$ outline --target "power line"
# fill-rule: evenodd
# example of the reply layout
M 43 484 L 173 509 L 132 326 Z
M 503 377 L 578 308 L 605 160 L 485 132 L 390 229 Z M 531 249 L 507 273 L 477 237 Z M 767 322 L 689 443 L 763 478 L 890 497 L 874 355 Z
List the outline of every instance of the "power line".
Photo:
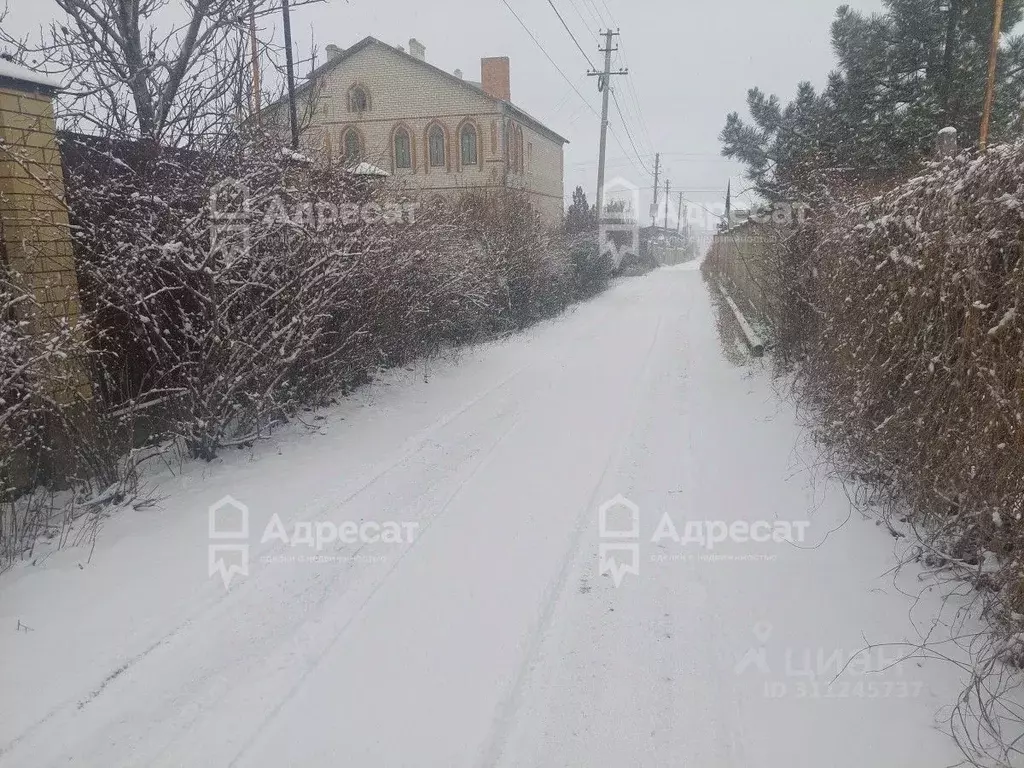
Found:
M 595 69 L 594 65 L 579 42 L 555 5 L 554 6 L 553 0 L 546 0 L 571 38 L 591 69 Z
M 639 125 L 647 141 L 647 146 L 650 151 L 654 151 L 654 144 L 651 139 L 649 130 L 640 105 L 638 86 L 631 80 L 626 83 L 636 109 Z M 625 50 L 625 46 L 620 41 L 620 47 L 622 51 L 623 62 L 625 66 L 629 65 L 627 52 Z
M 642 116 L 637 108 L 636 113 L 636 124 L 640 126 L 641 134 L 638 138 L 642 138 L 646 135 L 647 141 L 646 147 L 647 149 L 646 155 L 649 156 L 654 153 L 654 148 L 649 136 L 646 132 L 644 128 Z M 620 116 L 625 121 L 633 122 L 633 115 L 628 98 L 627 98 L 624 105 L 620 102 L 616 104 L 620 112 Z M 641 154 L 638 150 L 637 155 Z M 627 81 L 627 89 L 628 87 L 628 79 Z
M 577 4 L 576 0 L 567 0 L 577 16 L 588 33 L 593 34 L 593 30 L 591 29 L 590 24 L 584 17 Z
M 584 6 L 596 21 L 599 29 L 605 26 L 604 20 L 597 11 L 591 0 L 582 0 Z
M 621 107 L 615 91 L 613 89 L 612 95 L 615 106 L 620 118 L 623 122 L 623 126 L 630 143 L 637 158 L 644 170 L 651 174 L 650 169 L 644 164 L 633 137 L 626 123 L 626 120 L 622 113 Z
M 515 18 L 552 65 L 559 73 L 565 81 L 579 97 L 582 100 L 589 106 L 592 111 L 596 112 L 572 81 L 568 78 L 564 72 L 552 58 L 544 47 L 511 6 L 507 0 L 502 0 L 503 4 Z
M 600 115 L 558 65 L 533 33 L 509 4 L 507 0 L 501 0 L 505 6 L 541 51 L 556 70 L 589 110 L 596 116 L 600 117 Z M 629 154 L 623 145 L 616 132 L 610 128 L 613 137 L 625 155 Z M 639 174 L 639 170 L 633 165 L 634 169 Z
M 602 5 L 607 13 L 610 20 L 614 26 L 618 26 L 614 22 L 614 17 L 609 8 L 606 0 L 601 0 Z

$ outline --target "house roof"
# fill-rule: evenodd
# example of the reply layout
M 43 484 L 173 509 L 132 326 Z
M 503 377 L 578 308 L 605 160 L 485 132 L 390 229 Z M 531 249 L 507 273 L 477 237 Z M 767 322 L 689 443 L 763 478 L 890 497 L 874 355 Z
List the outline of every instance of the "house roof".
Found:
M 40 73 L 18 64 L 7 58 L 0 56 L 0 81 L 11 81 L 29 84 L 37 88 L 49 91 L 58 91 L 61 87 L 60 82 L 50 76 Z
M 370 35 L 313 70 L 302 84 L 296 87 L 296 95 L 310 88 L 312 83 L 329 71 L 361 51 L 373 45 L 380 46 L 392 53 L 429 70 L 502 106 L 504 110 L 510 113 L 532 128 L 554 140 L 565 144 L 570 143 L 567 139 L 549 128 L 526 112 L 510 102 L 495 97 L 483 90 L 479 84 L 467 81 L 393 46 L 386 44 Z M 284 99 L 267 106 L 272 107 Z

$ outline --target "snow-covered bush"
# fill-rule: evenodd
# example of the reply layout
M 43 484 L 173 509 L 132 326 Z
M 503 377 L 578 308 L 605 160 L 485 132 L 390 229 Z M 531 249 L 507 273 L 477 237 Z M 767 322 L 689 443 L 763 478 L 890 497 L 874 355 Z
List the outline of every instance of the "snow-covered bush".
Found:
M 953 720 L 977 725 L 954 729 L 968 756 L 994 751 L 1009 765 L 1022 755 L 1003 730 L 1008 721 L 1018 728 L 1024 714 L 1000 693 L 1018 683 L 999 669 L 999 659 L 1014 660 L 1000 648 L 1024 629 L 1024 446 L 1024 178 L 1024 144 L 996 146 L 977 156 L 967 152 L 950 161 L 930 165 L 919 175 L 887 193 L 841 211 L 818 227 L 813 288 L 806 298 L 820 317 L 802 373 L 805 388 L 819 405 L 830 442 L 857 465 L 891 508 L 908 509 L 922 536 L 922 559 L 925 565 L 956 568 L 979 588 L 976 593 L 996 628 L 996 638 L 983 636 L 972 639 L 975 681 L 958 704 Z
M 0 566 L 21 553 L 26 545 L 38 536 L 52 534 L 64 521 L 54 513 L 46 487 L 72 475 L 91 475 L 103 482 L 106 466 L 98 455 L 87 424 L 92 421 L 91 402 L 83 396 L 80 366 L 88 353 L 79 327 L 58 319 L 40 320 L 42 311 L 24 278 L 0 262 Z
M 567 235 L 567 246 L 571 268 L 571 288 L 573 296 L 579 300 L 589 298 L 598 294 L 607 288 L 614 267 L 610 250 L 600 251 L 598 235 L 597 230 Z
M 303 405 L 317 404 L 365 378 L 369 370 L 435 352 L 444 345 L 461 343 L 493 329 L 498 278 L 448 212 L 432 211 L 423 216 L 407 201 L 392 197 L 389 190 L 336 169 L 318 169 L 261 143 L 237 145 L 216 156 L 153 150 L 124 162 L 116 146 L 80 146 L 83 161 L 69 164 L 69 191 L 84 307 L 95 315 L 99 386 L 109 406 L 166 398 L 166 431 L 183 439 L 192 455 L 209 458 L 225 445 L 256 438 Z
M 83 305 L 96 318 L 90 339 L 98 351 L 96 373 L 101 398 L 110 407 L 160 402 L 160 433 L 181 438 L 192 456 L 210 458 L 225 446 L 254 440 L 302 407 L 319 404 L 365 380 L 372 370 L 435 354 L 441 349 L 529 325 L 604 287 L 602 279 L 576 270 L 562 238 L 545 230 L 523 194 L 511 191 L 489 196 L 469 195 L 459 202 L 413 203 L 391 184 L 355 176 L 342 169 L 316 166 L 259 140 L 240 141 L 209 155 L 65 136 L 69 197 Z
M 974 594 L 993 623 L 995 634 L 961 633 L 973 661 L 972 682 L 952 712 L 951 727 L 971 760 L 996 754 L 994 765 L 1016 764 L 1022 753 L 1003 728 L 1019 729 L 1024 712 L 1002 693 L 1020 683 L 1000 663 L 1021 664 L 1016 642 L 1024 626 L 1024 413 L 1024 144 L 995 146 L 979 156 L 971 152 L 926 166 L 918 176 L 875 196 L 851 195 L 816 206 L 813 220 L 787 234 L 778 251 L 763 255 L 776 271 L 771 279 L 790 319 L 783 350 L 797 355 L 797 388 L 812 405 L 820 435 L 835 464 L 858 479 L 856 491 L 885 512 L 910 522 L 919 533 L 918 557 L 927 568 L 953 568 L 978 588 Z
M 987 549 L 1012 562 L 1024 541 L 1024 320 L 1021 316 L 1024 281 L 1021 245 L 1024 239 L 1024 146 L 994 147 L 978 158 L 965 154 L 953 161 L 934 165 L 896 189 L 820 222 L 813 266 L 817 275 L 807 299 L 820 317 L 803 371 L 809 389 L 821 403 L 825 422 L 850 455 L 890 482 L 918 513 L 948 534 L 952 556 L 977 561 Z M 1015 610 L 1024 609 L 1024 566 L 1018 564 L 1002 575 L 1013 584 Z
M 43 334 L 20 319 L 35 300 L 12 275 L 0 282 L 0 444 L 2 553 L 9 559 L 46 526 L 49 512 L 38 505 L 35 512 L 12 513 L 20 495 L 64 469 L 63 485 L 83 484 L 84 493 L 70 494 L 91 510 L 132 493 L 136 464 L 149 452 L 181 445 L 186 457 L 213 458 L 224 447 L 252 442 L 303 409 L 319 406 L 367 380 L 377 369 L 435 355 L 445 349 L 522 328 L 599 292 L 607 285 L 611 262 L 596 253 L 596 240 L 583 234 L 571 240 L 544 227 L 523 193 L 511 191 L 417 204 L 405 197 L 401 186 L 313 163 L 260 137 L 239 138 L 207 152 L 162 148 L 152 143 L 63 134 L 60 139 L 82 312 L 74 328 L 53 322 Z M 63 383 L 56 361 L 74 357 L 93 381 Z M 53 393 L 76 387 L 93 395 L 71 405 Z
M 490 194 L 467 193 L 458 205 L 458 214 L 468 227 L 468 233 L 482 251 L 485 261 L 497 271 L 502 291 L 501 310 L 507 314 L 515 327 L 521 328 L 562 311 L 573 300 L 572 289 L 571 263 L 563 240 L 544 228 L 536 212 L 522 191 L 509 189 Z

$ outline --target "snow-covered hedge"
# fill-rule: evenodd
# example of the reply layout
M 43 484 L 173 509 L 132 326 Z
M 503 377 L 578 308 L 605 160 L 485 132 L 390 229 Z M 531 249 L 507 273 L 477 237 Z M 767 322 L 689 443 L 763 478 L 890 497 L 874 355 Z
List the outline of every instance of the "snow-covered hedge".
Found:
M 934 165 L 894 190 L 822 221 L 814 248 L 812 294 L 806 297 L 819 319 L 807 347 L 806 382 L 821 404 L 829 432 L 859 461 L 884 479 L 923 516 L 946 533 L 951 556 L 976 562 L 987 549 L 1007 563 L 998 581 L 1012 585 L 1014 605 L 1024 610 L 1024 564 L 1014 562 L 1024 540 L 1024 321 L 1024 253 L 1024 146 L 999 146 L 978 157 L 965 154 L 947 163 Z
M 822 441 L 837 466 L 857 477 L 856 490 L 887 514 L 912 523 L 920 536 L 915 556 L 929 568 L 951 568 L 980 588 L 973 592 L 996 630 L 993 634 L 961 633 L 974 661 L 972 683 L 952 712 L 951 726 L 971 760 L 997 755 L 996 765 L 1015 764 L 1023 754 L 1006 734 L 1024 722 L 1024 711 L 1001 693 L 1020 682 L 999 667 L 1002 660 L 1024 665 L 1024 451 L 1024 144 L 993 146 L 984 154 L 967 153 L 926 166 L 919 175 L 875 197 L 826 189 L 809 223 L 786 232 L 778 247 L 747 255 L 776 270 L 765 283 L 782 310 L 774 332 L 780 357 L 796 360 L 798 389 L 811 405 Z M 706 269 L 717 275 L 721 266 L 711 259 Z M 950 658 L 944 648 L 933 655 Z
M 827 191 L 814 207 L 814 217 L 802 226 L 780 230 L 776 245 L 752 248 L 733 270 L 756 273 L 769 302 L 782 308 L 774 321 L 777 349 L 800 362 L 799 375 L 806 392 L 820 406 L 827 439 L 876 481 L 944 531 L 955 544 L 948 554 L 976 561 L 986 549 L 1010 563 L 1024 542 L 1024 310 L 1024 145 L 1002 145 L 980 156 L 969 153 L 928 166 L 917 176 L 874 198 Z M 1024 611 L 1024 564 L 1001 576 L 1021 585 L 1019 610 Z M 729 274 L 713 251 L 704 268 L 718 278 Z
M 80 438 L 83 426 L 89 419 L 89 404 L 80 394 L 79 365 L 87 354 L 80 327 L 58 321 L 38 322 L 42 310 L 32 292 L 27 290 L 25 279 L 0 262 L 0 430 L 0 565 L 20 552 L 21 544 L 42 535 L 49 535 L 60 522 L 51 518 L 52 509 L 47 494 L 24 494 L 25 489 L 63 474 L 83 472 L 103 478 L 105 467 L 95 465 L 96 455 Z
M 165 433 L 183 438 L 193 456 L 210 458 L 223 446 L 254 439 L 303 406 L 316 405 L 364 380 L 372 369 L 395 364 L 548 317 L 583 295 L 562 239 L 545 231 L 523 195 L 510 191 L 489 198 L 469 197 L 457 206 L 441 200 L 415 205 L 397 187 L 335 169 L 318 168 L 264 143 L 241 143 L 213 154 L 147 151 L 79 140 L 80 162 L 69 163 L 68 182 L 83 304 L 96 318 L 93 342 L 101 352 L 96 374 L 102 396 L 110 407 L 164 399 Z
M 1001 662 L 1024 663 L 1024 563 L 1020 555 L 1024 542 L 1024 193 L 1024 145 L 994 146 L 979 157 L 967 152 L 950 161 L 930 165 L 921 174 L 885 194 L 818 219 L 817 237 L 806 240 L 805 302 L 816 318 L 805 344 L 806 360 L 800 371 L 805 390 L 819 407 L 824 436 L 878 493 L 888 510 L 907 511 L 920 534 L 919 558 L 927 567 L 952 568 L 979 587 L 975 593 L 996 630 L 992 636 L 964 633 L 974 664 L 973 679 L 950 718 L 953 731 L 971 760 L 996 758 L 996 764 L 1014 764 L 1023 755 L 1012 736 L 1024 721 L 1024 711 L 1003 693 L 1019 685 L 1019 677 L 1006 674 Z
M 103 500 L 130 496 L 140 437 L 149 443 L 183 447 L 185 457 L 210 459 L 225 447 L 254 441 L 303 409 L 319 406 L 367 380 L 374 370 L 434 355 L 445 349 L 527 326 L 605 288 L 610 264 L 596 256 L 596 239 L 568 239 L 545 229 L 524 195 L 515 191 L 414 203 L 396 184 L 315 165 L 262 139 L 240 140 L 207 152 L 170 150 L 139 142 L 119 142 L 65 133 L 61 138 L 69 212 L 83 312 L 75 329 L 56 326 L 33 334 L 13 308 L 34 301 L 13 277 L 0 280 L 0 491 L 0 564 L 27 544 L 52 515 L 43 505 L 25 507 L 23 491 L 55 479 L 53 464 L 73 465 L 74 473 L 63 481 L 86 481 L 76 500 L 95 510 Z M 73 408 L 54 397 L 63 370 L 52 361 L 72 356 L 87 363 L 94 397 Z

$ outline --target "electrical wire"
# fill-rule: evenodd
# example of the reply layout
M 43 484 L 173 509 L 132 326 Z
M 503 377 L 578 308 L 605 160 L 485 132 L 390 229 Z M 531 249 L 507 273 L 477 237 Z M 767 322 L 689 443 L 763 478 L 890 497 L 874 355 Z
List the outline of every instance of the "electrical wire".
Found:
M 507 0 L 501 1 L 529 36 L 560 75 L 592 113 L 600 119 L 600 114 L 586 99 L 575 85 L 553 59 L 538 39 L 512 7 Z M 628 156 L 628 152 L 623 145 L 616 132 L 609 127 L 609 130 L 622 151 Z M 634 169 L 639 175 L 640 171 L 634 165 Z
M 567 0 L 580 20 L 583 26 L 591 36 L 594 36 L 595 32 L 591 29 L 590 24 L 584 17 L 577 4 L 576 0 Z M 598 24 L 598 29 L 601 27 Z
M 649 173 L 653 173 L 642 160 L 641 154 L 637 148 L 635 141 L 630 131 L 623 113 L 614 88 L 612 92 L 613 101 L 620 118 L 623 122 L 623 127 L 635 154 L 637 159 L 642 167 Z
M 564 28 L 592 70 L 596 68 L 559 11 L 552 1 L 554 0 L 547 0 L 549 5 L 555 13 Z
M 586 99 L 564 72 L 552 58 L 544 47 L 533 33 L 526 25 L 507 0 L 502 0 L 502 2 L 509 11 L 515 18 L 552 65 L 555 68 L 565 81 L 579 97 L 582 100 L 590 106 Z M 594 107 L 590 107 L 593 112 Z

